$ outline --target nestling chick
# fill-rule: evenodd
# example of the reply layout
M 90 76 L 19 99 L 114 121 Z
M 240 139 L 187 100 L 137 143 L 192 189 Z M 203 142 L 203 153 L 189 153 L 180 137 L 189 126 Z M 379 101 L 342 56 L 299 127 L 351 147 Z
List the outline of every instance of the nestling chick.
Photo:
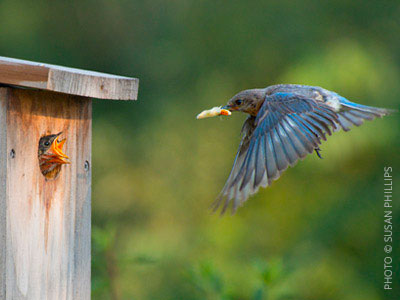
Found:
M 66 140 L 64 139 L 58 142 L 58 138 L 62 132 L 60 133 L 41 137 L 39 141 L 38 152 L 38 156 L 40 169 L 43 175 L 48 179 L 52 179 L 56 178 L 61 169 L 62 164 L 69 164 L 70 162 L 68 161 L 69 157 L 62 152 L 62 148 Z

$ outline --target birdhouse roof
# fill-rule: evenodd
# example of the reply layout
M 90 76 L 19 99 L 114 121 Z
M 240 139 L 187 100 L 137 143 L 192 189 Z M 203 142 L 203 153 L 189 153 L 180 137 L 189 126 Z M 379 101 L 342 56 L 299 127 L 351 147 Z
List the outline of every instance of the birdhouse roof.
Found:
M 137 100 L 139 80 L 135 78 L 114 75 L 48 64 L 4 57 L 0 57 L 0 84 L 7 84 L 30 88 L 46 90 L 68 94 L 102 99 L 119 100 Z

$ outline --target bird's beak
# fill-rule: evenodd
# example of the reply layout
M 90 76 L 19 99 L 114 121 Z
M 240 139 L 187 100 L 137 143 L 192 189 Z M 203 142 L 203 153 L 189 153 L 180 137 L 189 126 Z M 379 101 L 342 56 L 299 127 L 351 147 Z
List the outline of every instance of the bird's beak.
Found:
M 231 107 L 228 105 L 224 105 L 226 106 L 222 106 L 221 109 L 230 110 L 231 110 Z
M 69 164 L 69 157 L 65 154 L 63 153 L 62 148 L 66 140 L 66 139 L 59 141 L 57 136 L 54 140 L 52 144 L 51 145 L 50 150 L 54 155 L 54 159 L 53 157 L 54 162 L 61 164 Z M 58 135 L 59 135 L 62 133 L 60 132 Z
M 221 109 L 229 110 L 231 112 L 239 110 L 237 109 L 239 108 L 228 105 L 224 105 L 226 106 L 221 107 Z

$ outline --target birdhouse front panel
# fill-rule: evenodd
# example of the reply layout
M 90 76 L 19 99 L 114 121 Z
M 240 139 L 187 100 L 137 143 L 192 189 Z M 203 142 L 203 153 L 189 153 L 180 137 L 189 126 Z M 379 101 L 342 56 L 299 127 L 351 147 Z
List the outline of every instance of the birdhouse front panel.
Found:
M 6 151 L 2 154 L 6 161 L 3 182 L 5 181 L 5 195 L 2 200 L 5 211 L 5 237 L 0 237 L 0 245 L 6 257 L 0 267 L 6 277 L 6 299 L 90 299 L 90 221 L 91 165 L 91 99 L 83 97 L 45 91 L 15 88 L 1 88 L 0 99 L 3 118 L 1 118 L 4 133 L 1 137 L 2 148 Z

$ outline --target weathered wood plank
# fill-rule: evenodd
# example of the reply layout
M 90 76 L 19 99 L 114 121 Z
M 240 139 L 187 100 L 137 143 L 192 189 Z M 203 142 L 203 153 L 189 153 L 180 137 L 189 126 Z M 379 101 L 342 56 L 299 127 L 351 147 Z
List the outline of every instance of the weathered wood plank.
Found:
M 43 91 L 5 88 L 1 88 L 0 97 L 6 100 L 6 153 L 15 152 L 14 156 L 7 155 L 6 172 L 6 193 L 0 195 L 0 209 L 5 210 L 6 234 L 0 233 L 0 242 L 5 239 L 6 254 L 5 259 L 5 273 L 0 279 L 0 285 L 3 289 L 7 300 L 22 299 L 54 300 L 65 299 L 90 299 L 90 230 L 91 214 L 90 210 L 91 182 L 91 99 Z M 54 180 L 46 181 L 39 168 L 37 153 L 39 139 L 43 135 L 60 132 L 67 140 L 64 146 L 65 153 L 70 157 L 71 165 L 63 165 L 59 176 Z M 4 275 L 6 280 L 4 289 Z
M 0 299 L 5 299 L 6 293 L 5 294 L 6 282 L 6 207 L 6 190 L 7 160 L 6 127 L 7 129 L 6 122 L 7 118 L 6 117 L 7 109 L 8 89 L 0 89 Z
M 70 68 L 47 64 L 15 59 L 0 56 L 0 83 L 10 84 L 19 86 L 42 89 L 52 91 L 68 94 L 102 99 L 119 100 L 137 100 L 139 80 L 136 78 L 118 76 L 102 73 Z

